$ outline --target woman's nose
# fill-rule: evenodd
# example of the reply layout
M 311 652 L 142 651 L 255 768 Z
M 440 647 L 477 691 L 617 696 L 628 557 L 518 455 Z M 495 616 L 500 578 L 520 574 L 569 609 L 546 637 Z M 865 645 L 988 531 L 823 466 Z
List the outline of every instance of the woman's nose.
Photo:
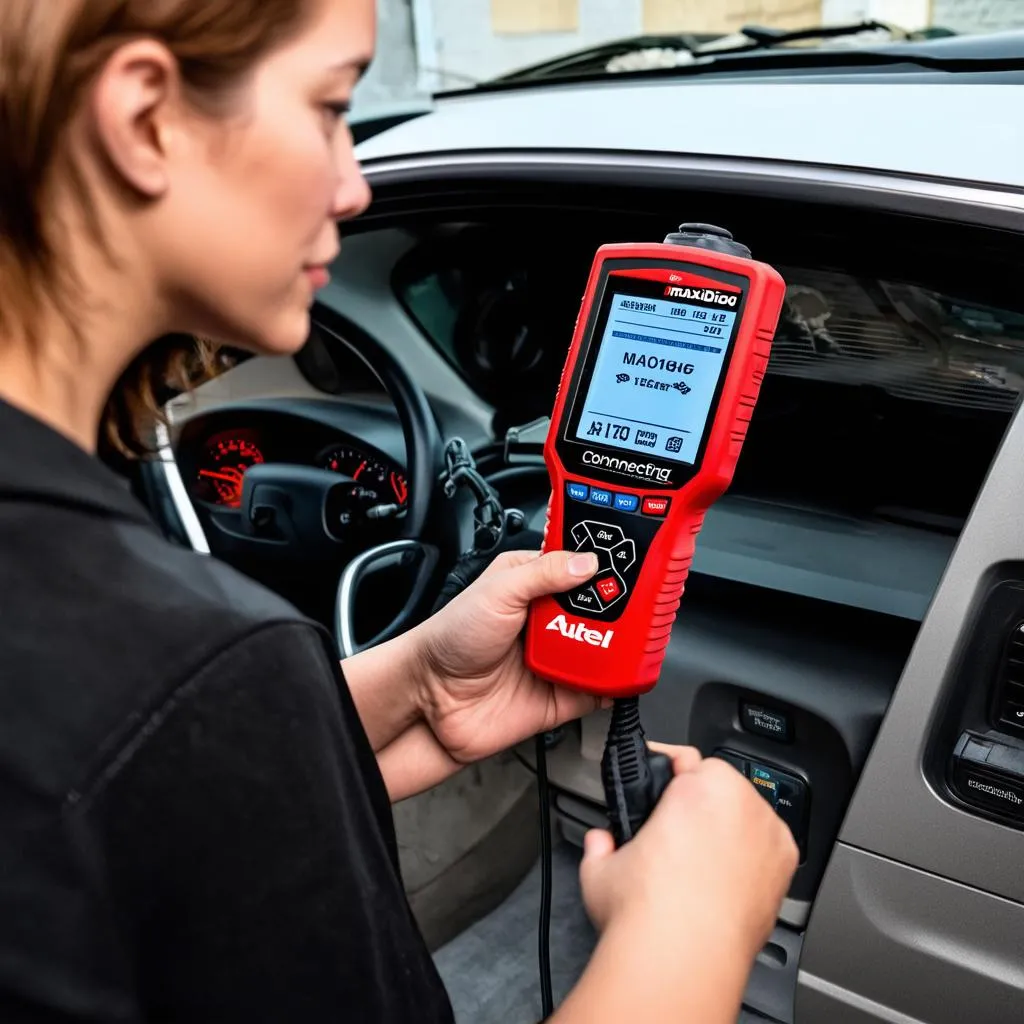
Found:
M 366 210 L 371 201 L 372 193 L 357 160 L 349 136 L 341 160 L 341 171 L 333 203 L 332 214 L 336 220 L 346 220 L 354 218 Z

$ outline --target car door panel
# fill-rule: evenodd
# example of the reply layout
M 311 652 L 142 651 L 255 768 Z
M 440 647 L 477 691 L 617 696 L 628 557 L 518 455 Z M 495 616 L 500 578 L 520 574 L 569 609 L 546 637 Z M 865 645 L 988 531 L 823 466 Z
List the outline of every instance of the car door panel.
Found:
M 975 1021 L 1019 1019 L 1024 1005 L 1024 972 L 1018 955 L 1024 941 L 1024 831 L 976 813 L 954 797 L 945 784 L 954 742 L 962 727 L 984 728 L 993 659 L 993 629 L 1024 613 L 1024 590 L 1013 585 L 1024 577 L 1024 419 L 1018 407 L 924 619 L 855 792 L 811 914 L 803 952 L 797 1002 L 797 1021 Z
M 1024 943 L 1024 913 L 1018 904 L 845 845 L 837 848 L 813 912 L 800 968 L 796 1020 L 848 1024 L 871 1024 L 875 1022 L 947 1024 L 1020 1019 L 1024 998 L 1024 966 L 1018 953 Z

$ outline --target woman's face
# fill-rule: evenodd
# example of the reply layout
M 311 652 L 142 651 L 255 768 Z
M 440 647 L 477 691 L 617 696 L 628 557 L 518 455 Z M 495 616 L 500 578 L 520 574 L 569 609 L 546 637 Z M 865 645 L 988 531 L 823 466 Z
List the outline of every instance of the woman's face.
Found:
M 316 0 L 313 15 L 302 32 L 256 67 L 226 118 L 197 113 L 180 133 L 167 167 L 168 188 L 146 226 L 145 243 L 160 281 L 162 297 L 177 330 L 202 334 L 269 355 L 298 351 L 308 337 L 308 313 L 315 290 L 327 282 L 326 266 L 339 254 L 337 221 L 355 216 L 366 208 L 371 194 L 357 164 L 343 112 L 374 46 L 375 20 L 373 0 Z

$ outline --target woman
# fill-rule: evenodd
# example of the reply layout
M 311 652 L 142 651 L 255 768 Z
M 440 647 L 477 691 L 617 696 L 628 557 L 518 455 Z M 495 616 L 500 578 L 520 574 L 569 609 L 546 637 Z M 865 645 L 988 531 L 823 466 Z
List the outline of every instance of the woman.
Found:
M 161 383 L 189 376 L 194 348 L 180 337 L 209 337 L 267 355 L 294 353 L 306 341 L 310 300 L 338 246 L 335 222 L 357 215 L 369 202 L 342 115 L 374 44 L 373 0 L 4 0 L 0 22 L 0 848 L 0 1020 L 11 1021 L 449 1021 L 451 1010 L 403 895 L 388 802 L 418 792 L 476 760 L 593 709 L 593 700 L 532 678 L 521 661 L 516 640 L 532 597 L 572 587 L 596 570 L 592 555 L 508 555 L 439 615 L 400 639 L 337 665 L 326 637 L 288 605 L 221 565 L 163 543 L 144 511 L 94 455 L 101 435 L 130 451 L 145 433 Z M 589 834 L 580 875 L 587 907 L 601 935 L 592 963 L 555 1017 L 561 1021 L 734 1021 L 748 970 L 773 921 L 797 860 L 789 832 L 731 767 L 676 749 L 677 776 L 639 838 L 618 852 L 605 831 Z

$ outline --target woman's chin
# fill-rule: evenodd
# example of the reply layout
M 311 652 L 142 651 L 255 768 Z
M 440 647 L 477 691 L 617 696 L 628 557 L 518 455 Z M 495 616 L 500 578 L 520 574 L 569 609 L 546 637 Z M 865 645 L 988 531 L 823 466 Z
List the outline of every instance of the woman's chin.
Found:
M 284 356 L 293 355 L 301 350 L 309 339 L 311 322 L 309 309 L 304 308 L 299 310 L 291 310 L 286 314 L 279 315 L 274 321 L 259 325 L 259 330 L 248 332 L 245 338 L 236 343 L 240 347 L 259 355 L 272 356 Z

